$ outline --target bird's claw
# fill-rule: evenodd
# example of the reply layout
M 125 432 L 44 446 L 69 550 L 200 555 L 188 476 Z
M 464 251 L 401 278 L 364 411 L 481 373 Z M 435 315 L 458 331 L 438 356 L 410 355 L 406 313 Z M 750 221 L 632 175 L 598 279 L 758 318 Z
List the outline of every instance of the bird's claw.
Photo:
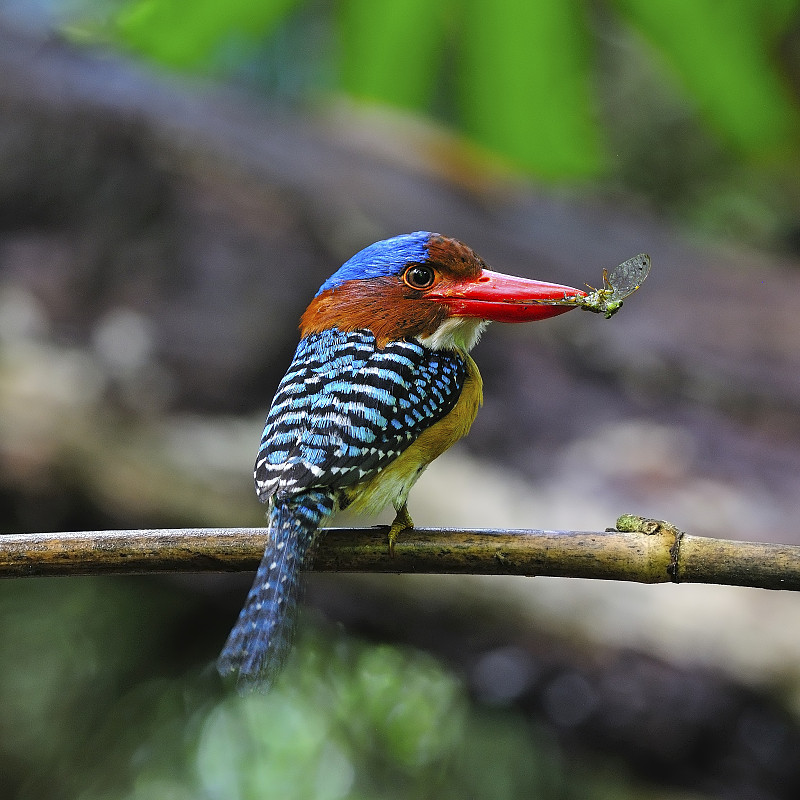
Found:
M 390 527 L 388 535 L 388 545 L 390 557 L 394 557 L 395 542 L 400 533 L 406 530 L 413 528 L 414 524 L 409 512 L 405 503 L 401 508 L 397 510 L 395 518 Z

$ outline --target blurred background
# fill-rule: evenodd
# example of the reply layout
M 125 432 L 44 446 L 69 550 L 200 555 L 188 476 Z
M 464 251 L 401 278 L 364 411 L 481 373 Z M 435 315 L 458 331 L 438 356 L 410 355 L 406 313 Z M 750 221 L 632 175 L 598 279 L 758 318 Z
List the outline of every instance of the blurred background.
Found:
M 485 378 L 486 402 L 469 438 L 434 464 L 412 493 L 410 508 L 418 525 L 603 529 L 625 511 L 667 519 L 694 534 L 800 544 L 800 5 L 796 0 L 584 1 L 322 0 L 0 0 L 0 529 L 5 532 L 264 524 L 250 476 L 265 414 L 297 341 L 297 319 L 321 282 L 360 247 L 393 234 L 426 228 L 462 238 L 499 271 L 579 286 L 640 251 L 650 253 L 655 268 L 646 285 L 611 322 L 578 312 L 532 327 L 493 325 L 474 354 Z M 709 586 L 641 586 L 569 579 L 311 575 L 295 654 L 274 692 L 241 699 L 220 684 L 212 665 L 248 589 L 251 574 L 11 580 L 0 584 L 0 797 L 31 799 L 225 798 L 710 798 L 771 800 L 800 797 L 800 598 L 787 593 Z

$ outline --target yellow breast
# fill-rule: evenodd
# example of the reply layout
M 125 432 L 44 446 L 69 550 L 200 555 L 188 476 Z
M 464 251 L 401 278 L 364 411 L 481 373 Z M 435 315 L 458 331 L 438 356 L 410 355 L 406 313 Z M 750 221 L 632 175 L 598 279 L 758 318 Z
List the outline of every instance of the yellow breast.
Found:
M 367 480 L 347 489 L 346 494 L 350 509 L 357 513 L 377 514 L 390 502 L 397 509 L 405 503 L 411 488 L 427 466 L 457 441 L 468 433 L 482 402 L 482 380 L 476 364 L 470 356 L 465 354 L 466 376 L 460 397 L 451 412 L 422 433 L 402 454 L 385 468 Z

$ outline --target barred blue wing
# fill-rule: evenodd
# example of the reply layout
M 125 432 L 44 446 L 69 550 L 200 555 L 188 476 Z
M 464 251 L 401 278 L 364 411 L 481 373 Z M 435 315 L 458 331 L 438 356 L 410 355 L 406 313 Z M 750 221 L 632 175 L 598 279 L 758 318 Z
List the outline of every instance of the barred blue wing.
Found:
M 466 377 L 465 361 L 455 353 L 427 349 L 414 340 L 395 341 L 378 350 L 373 333 L 363 330 L 345 333 L 333 328 L 301 339 L 290 367 L 279 386 L 268 415 L 255 467 L 255 487 L 262 502 L 275 495 L 280 497 L 315 488 L 338 488 L 354 484 L 384 468 L 414 442 L 421 432 L 445 416 L 456 405 Z

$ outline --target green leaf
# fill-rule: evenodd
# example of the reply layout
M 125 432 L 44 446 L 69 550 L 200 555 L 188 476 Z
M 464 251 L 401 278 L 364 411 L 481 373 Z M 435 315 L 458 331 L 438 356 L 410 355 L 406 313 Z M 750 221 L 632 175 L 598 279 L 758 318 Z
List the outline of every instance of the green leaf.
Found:
M 591 50 L 583 4 L 575 0 L 540 0 L 534 3 L 515 0 L 497 0 L 491 3 L 467 0 L 458 51 L 461 68 L 458 91 L 463 119 L 468 132 L 481 143 L 509 157 L 520 165 L 545 177 L 582 177 L 597 174 L 604 164 L 599 138 L 599 128 L 593 111 L 589 54 Z
M 777 38 L 793 12 L 800 6 L 795 0 L 776 0 L 773 4 L 759 0 L 674 0 L 669 3 L 654 3 L 650 0 L 616 0 L 616 5 L 629 21 L 662 55 L 675 72 L 711 126 L 731 144 L 746 153 L 755 154 L 795 147 L 798 133 L 798 116 L 789 91 L 776 68 L 777 56 Z
M 117 18 L 117 33 L 122 42 L 132 49 L 169 67 L 181 69 L 198 69 L 209 65 L 224 44 L 232 42 L 244 45 L 268 34 L 298 4 L 299 0 L 225 0 L 134 0 Z
M 339 17 L 340 59 L 341 83 L 344 90 L 357 98 L 375 100 L 411 109 L 425 109 L 429 103 L 439 66 L 446 8 L 450 4 L 444 0 L 394 0 L 387 2 L 372 0 L 342 0 Z

